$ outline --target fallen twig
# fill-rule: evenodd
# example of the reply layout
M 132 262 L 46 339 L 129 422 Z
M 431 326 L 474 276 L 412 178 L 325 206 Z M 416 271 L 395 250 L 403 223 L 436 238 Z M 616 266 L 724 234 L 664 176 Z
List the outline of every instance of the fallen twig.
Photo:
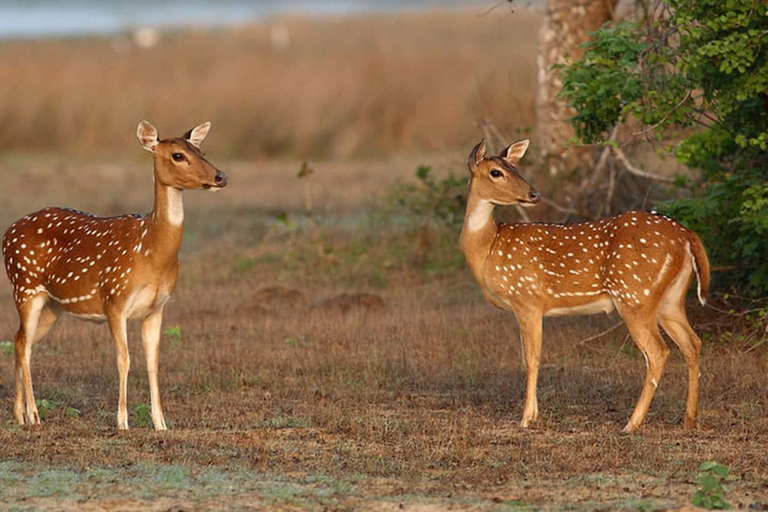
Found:
M 593 340 L 597 339 L 611 332 L 616 329 L 624 323 L 622 320 L 608 329 L 597 334 L 581 340 L 576 343 L 577 346 L 582 346 L 586 343 Z

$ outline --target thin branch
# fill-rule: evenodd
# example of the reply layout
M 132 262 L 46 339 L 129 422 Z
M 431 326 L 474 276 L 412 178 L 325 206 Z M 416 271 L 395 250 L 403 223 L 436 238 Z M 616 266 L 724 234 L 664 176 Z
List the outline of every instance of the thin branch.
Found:
M 577 346 L 582 346 L 588 342 L 599 338 L 611 332 L 619 327 L 625 323 L 621 321 L 611 327 L 595 335 L 585 338 L 581 340 L 576 343 Z
M 500 2 L 496 4 L 489 8 L 477 17 L 484 17 L 486 16 L 499 7 L 505 4 L 506 3 L 512 4 L 514 0 L 501 0 Z M 514 10 L 510 9 L 511 12 L 514 13 Z
M 491 154 L 495 154 L 495 146 L 493 142 L 493 138 L 490 127 L 492 123 L 486 119 L 481 119 L 477 122 L 479 126 L 483 132 L 484 137 L 486 141 L 487 149 Z M 503 145 L 503 141 L 501 141 Z
M 553 201 L 547 198 L 542 196 L 541 201 L 555 210 L 559 212 L 571 215 L 580 215 L 579 212 L 569 207 L 564 207 Z
M 690 89 L 683 98 L 668 112 L 656 123 L 643 130 L 632 133 L 632 137 L 645 134 L 650 131 L 654 130 L 668 119 L 668 117 L 690 98 L 692 92 Z
M 754 344 L 749 348 L 741 352 L 741 354 L 746 354 L 750 352 L 751 352 L 759 347 L 764 344 L 768 341 L 768 336 L 764 336 L 760 342 Z
M 616 178 L 616 166 L 612 161 L 610 168 L 608 188 L 606 196 L 605 207 L 606 205 L 606 214 L 610 215 L 611 209 L 611 205 L 613 198 L 615 190 Z
M 626 156 L 620 148 L 613 146 L 610 148 L 614 154 L 629 173 L 658 182 L 670 184 L 674 183 L 674 179 L 669 177 L 656 174 L 643 170 L 630 163 Z
M 594 171 L 593 177 L 601 173 L 606 164 L 608 155 L 610 152 L 610 146 L 605 146 L 599 158 Z M 613 141 L 616 137 L 618 129 L 618 124 L 612 130 L 608 137 L 608 141 Z
M 530 217 L 522 206 L 518 205 L 514 205 L 514 207 L 517 212 L 520 216 L 523 221 L 527 223 L 531 221 Z

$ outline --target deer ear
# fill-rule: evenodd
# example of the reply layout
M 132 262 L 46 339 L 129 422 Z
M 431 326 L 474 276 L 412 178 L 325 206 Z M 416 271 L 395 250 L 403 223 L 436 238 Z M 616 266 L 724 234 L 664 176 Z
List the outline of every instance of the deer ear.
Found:
M 470 172 L 474 172 L 475 169 L 480 162 L 485 158 L 486 154 L 486 143 L 484 137 L 473 149 L 469 155 L 467 164 Z
M 209 131 L 211 126 L 211 122 L 205 122 L 188 131 L 184 136 L 192 145 L 199 148 L 205 139 Z
M 526 152 L 529 146 L 530 141 L 527 139 L 520 141 L 513 144 L 501 152 L 499 156 L 510 164 L 515 165 L 519 162 Z
M 137 137 L 142 147 L 148 151 L 153 152 L 159 141 L 159 134 L 156 128 L 148 122 L 143 119 L 139 124 L 137 130 Z

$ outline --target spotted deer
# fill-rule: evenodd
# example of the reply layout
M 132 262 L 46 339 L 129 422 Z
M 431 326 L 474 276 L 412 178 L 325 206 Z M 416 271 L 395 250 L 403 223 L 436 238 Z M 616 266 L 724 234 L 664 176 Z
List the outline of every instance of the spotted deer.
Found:
M 496 224 L 493 214 L 495 206 L 510 205 L 534 206 L 541 197 L 518 173 L 517 166 L 530 144 L 527 139 L 511 145 L 498 156 L 486 157 L 486 144 L 482 140 L 471 152 L 467 163 L 471 174 L 468 201 L 460 242 L 462 251 L 487 300 L 499 308 L 514 312 L 518 320 L 527 372 L 527 389 L 521 426 L 527 427 L 538 418 L 537 382 L 540 360 L 543 317 L 590 314 L 617 310 L 646 360 L 647 371 L 641 395 L 624 431 L 631 432 L 642 426 L 670 352 L 657 329 L 660 324 L 684 354 L 688 368 L 688 387 L 685 427 L 694 428 L 697 419 L 700 340 L 689 324 L 685 312 L 685 296 L 695 273 L 698 281 L 698 298 L 705 304 L 709 282 L 709 260 L 698 236 L 667 217 L 652 212 L 634 211 L 596 221 L 573 224 L 522 223 Z
M 158 386 L 158 361 L 163 309 L 176 284 L 179 269 L 178 254 L 182 238 L 184 216 L 181 190 L 190 189 L 218 190 L 227 185 L 227 176 L 204 158 L 200 146 L 211 128 L 208 122 L 191 129 L 182 137 L 161 140 L 157 131 L 149 122 L 143 121 L 138 125 L 137 135 L 142 147 L 154 155 L 154 208 L 150 214 L 102 217 L 66 208 L 47 208 L 28 215 L 14 223 L 5 233 L 2 246 L 5 264 L 21 324 L 15 338 L 15 391 L 14 414 L 19 424 L 39 425 L 40 420 L 34 397 L 30 367 L 32 346 L 45 336 L 64 312 L 85 320 L 107 322 L 116 347 L 119 382 L 118 429 L 128 429 L 127 398 L 127 379 L 130 363 L 126 333 L 127 319 L 142 319 L 141 332 L 146 358 L 151 400 L 151 415 L 155 430 L 166 430 Z

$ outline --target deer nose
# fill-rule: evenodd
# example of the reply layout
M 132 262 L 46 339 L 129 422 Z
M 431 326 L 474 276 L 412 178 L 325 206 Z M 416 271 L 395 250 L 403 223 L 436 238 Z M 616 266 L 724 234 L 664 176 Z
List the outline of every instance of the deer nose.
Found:
M 529 201 L 533 203 L 537 203 L 541 201 L 541 196 L 539 192 L 537 190 L 533 189 L 529 192 L 528 197 Z
M 218 170 L 216 172 L 215 179 L 215 183 L 217 187 L 223 187 L 227 185 L 227 182 L 228 178 L 226 174 Z

